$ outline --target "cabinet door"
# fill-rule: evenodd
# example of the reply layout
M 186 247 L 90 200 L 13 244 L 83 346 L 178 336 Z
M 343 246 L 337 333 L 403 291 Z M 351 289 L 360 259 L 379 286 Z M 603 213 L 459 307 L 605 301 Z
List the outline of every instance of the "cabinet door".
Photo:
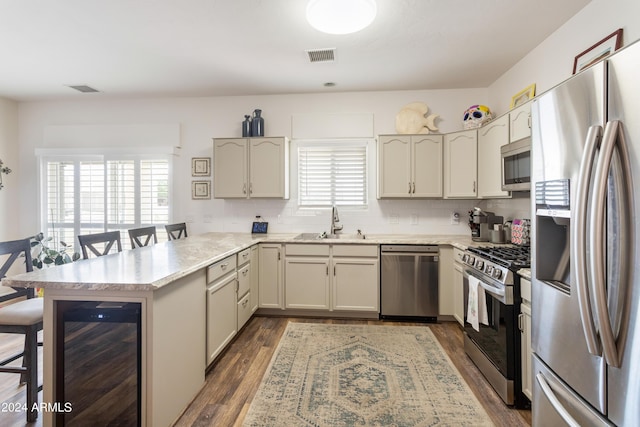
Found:
M 247 170 L 247 139 L 214 139 L 214 198 L 248 198 Z
M 288 198 L 288 194 L 285 193 L 285 174 L 288 174 L 288 164 L 285 164 L 285 150 L 288 149 L 285 138 L 250 138 L 249 173 L 249 193 L 250 197 L 259 198 Z
M 361 311 L 379 312 L 379 263 L 377 258 L 373 259 L 343 258 L 334 258 L 332 262 L 332 286 L 333 290 L 332 307 L 333 310 Z
M 250 264 L 252 268 L 253 272 L 250 278 L 250 300 L 251 312 L 254 313 L 258 309 L 259 301 L 259 274 L 255 273 L 259 271 L 259 245 L 255 245 L 250 248 Z
M 280 244 L 260 244 L 259 253 L 259 308 L 276 308 L 283 309 L 284 307 L 281 253 L 282 249 Z
M 438 275 L 438 314 L 441 316 L 452 316 L 454 313 L 454 298 L 453 275 L 453 248 L 449 246 L 441 246 L 439 250 Z
M 531 136 L 531 116 L 530 112 L 531 104 L 528 103 L 513 110 L 509 113 L 510 123 L 510 142 L 514 142 Z
M 453 279 L 454 301 L 454 306 L 453 315 L 460 325 L 464 327 L 464 294 L 463 273 L 463 269 L 461 264 L 454 262 L 453 269 Z
M 285 261 L 285 308 L 329 310 L 329 303 L 330 299 L 329 290 L 329 258 L 322 258 L 287 257 Z
M 478 197 L 483 198 L 495 198 L 510 197 L 510 192 L 502 191 L 501 187 L 502 177 L 502 162 L 500 148 L 509 142 L 509 116 L 505 115 L 478 129 Z
M 411 137 L 407 135 L 380 135 L 378 143 L 378 198 L 396 198 L 400 197 L 405 198 L 410 197 L 411 185 L 412 180 L 411 175 L 411 165 L 410 161 L 411 153 Z
M 532 372 L 531 337 L 531 307 L 527 304 L 521 304 L 520 326 L 521 330 L 521 341 L 522 387 L 523 392 L 531 401 L 532 397 L 532 390 L 533 386 L 532 379 Z
M 445 198 L 476 198 L 477 194 L 477 131 L 474 129 L 445 135 L 444 142 L 444 182 L 445 186 L 444 195 Z
M 424 136 L 412 136 L 412 168 L 413 174 L 412 193 L 412 197 L 442 197 L 443 167 L 443 135 L 426 135 Z
M 210 364 L 215 358 L 225 347 L 237 333 L 237 308 L 236 277 L 234 274 L 224 278 L 207 288 L 207 364 Z

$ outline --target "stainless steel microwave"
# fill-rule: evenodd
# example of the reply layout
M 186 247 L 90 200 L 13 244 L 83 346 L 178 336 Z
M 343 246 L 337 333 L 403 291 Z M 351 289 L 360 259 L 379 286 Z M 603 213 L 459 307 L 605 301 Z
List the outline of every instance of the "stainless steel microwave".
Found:
M 531 150 L 531 141 L 529 138 L 501 146 L 502 168 L 502 191 L 530 191 L 531 165 L 530 167 L 531 158 L 530 154 Z

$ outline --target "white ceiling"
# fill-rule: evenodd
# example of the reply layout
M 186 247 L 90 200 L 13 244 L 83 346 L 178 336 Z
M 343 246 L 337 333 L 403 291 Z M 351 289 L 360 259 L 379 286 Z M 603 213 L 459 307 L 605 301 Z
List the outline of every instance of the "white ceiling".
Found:
M 327 35 L 312 29 L 305 20 L 306 0 L 1 0 L 0 10 L 0 97 L 21 100 L 126 97 L 247 95 L 326 92 L 487 87 L 560 26 L 587 4 L 590 0 L 378 0 L 378 16 L 370 27 L 351 35 Z M 330 63 L 310 63 L 305 50 L 336 48 L 337 61 Z M 69 85 L 89 85 L 102 93 L 83 94 L 67 87 Z M 324 82 L 335 82 L 335 88 L 323 87 Z

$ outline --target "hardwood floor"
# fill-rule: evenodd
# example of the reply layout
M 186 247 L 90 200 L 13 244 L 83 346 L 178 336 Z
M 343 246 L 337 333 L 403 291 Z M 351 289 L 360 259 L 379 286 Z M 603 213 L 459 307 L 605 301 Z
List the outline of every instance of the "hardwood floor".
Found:
M 430 324 L 406 323 L 343 319 L 317 319 L 257 316 L 252 319 L 207 374 L 204 388 L 178 421 L 175 426 L 240 426 L 283 332 L 288 322 L 307 322 L 367 324 L 383 324 L 388 326 L 414 324 L 431 328 L 456 367 L 497 426 L 531 426 L 531 412 L 527 410 L 517 410 L 507 407 L 493 390 L 464 352 L 462 332 L 457 323 L 449 322 Z
M 383 324 L 390 327 L 410 324 L 430 327 L 456 367 L 497 426 L 531 426 L 531 412 L 527 410 L 517 410 L 507 407 L 488 384 L 482 375 L 464 353 L 462 332 L 457 323 L 445 322 L 434 324 L 400 323 L 396 322 L 367 320 L 272 317 L 257 316 L 252 318 L 238 336 L 207 373 L 204 387 L 177 422 L 175 426 L 240 426 L 288 322 L 306 322 L 370 324 Z M 0 374 L 0 402 L 22 403 L 25 397 L 24 387 L 18 384 L 19 375 L 11 374 Z M 25 413 L 0 412 L 0 426 L 42 426 L 41 416 L 35 423 L 27 424 Z M 22 344 L 21 337 L 8 334 L 0 334 L 0 355 L 15 352 Z M 38 395 L 42 402 L 42 392 Z M 40 371 L 40 382 L 43 375 Z

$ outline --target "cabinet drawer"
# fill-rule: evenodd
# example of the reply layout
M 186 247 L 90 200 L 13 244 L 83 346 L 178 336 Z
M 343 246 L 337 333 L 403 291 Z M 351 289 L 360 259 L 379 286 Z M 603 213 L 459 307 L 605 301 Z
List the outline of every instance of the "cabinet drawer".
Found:
M 250 261 L 250 254 L 251 250 L 252 249 L 248 248 L 247 249 L 240 251 L 237 255 L 237 262 L 238 266 L 241 266 L 246 263 Z
M 333 255 L 336 256 L 363 257 L 378 257 L 378 245 L 350 245 L 346 244 L 344 245 L 333 245 Z
M 330 247 L 326 244 L 287 244 L 285 247 L 285 254 L 288 255 L 316 256 L 329 256 Z
M 245 295 L 249 291 L 250 287 L 251 269 L 251 264 L 247 264 L 238 268 L 237 276 L 238 282 L 238 297 L 239 299 Z
M 522 277 L 520 281 L 521 285 L 521 295 L 522 299 L 530 302 L 531 300 L 531 282 L 527 279 L 523 278 Z
M 237 256 L 233 255 L 226 258 L 211 265 L 207 269 L 207 283 L 210 283 L 230 272 L 234 271 L 236 268 L 236 257 Z
M 238 301 L 237 306 L 237 329 L 240 330 L 249 319 L 252 313 L 251 309 L 250 300 L 250 293 L 247 293 L 243 298 Z
M 461 263 L 462 263 L 462 258 L 464 254 L 464 251 L 454 247 L 453 250 L 453 258 L 454 262 Z

